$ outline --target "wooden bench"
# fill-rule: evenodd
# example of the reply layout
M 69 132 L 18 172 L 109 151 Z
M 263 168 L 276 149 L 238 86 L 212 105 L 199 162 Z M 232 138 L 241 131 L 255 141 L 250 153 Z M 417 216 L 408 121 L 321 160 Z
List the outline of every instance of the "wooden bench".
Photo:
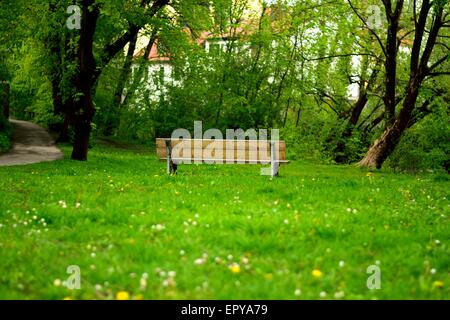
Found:
M 167 173 L 176 175 L 178 164 L 202 163 L 207 164 L 270 164 L 270 168 L 262 168 L 262 174 L 266 175 L 277 176 L 280 164 L 287 164 L 290 162 L 286 158 L 286 145 L 284 141 L 238 140 L 179 139 L 174 139 L 156 138 L 156 149 L 158 158 L 162 161 L 166 161 Z

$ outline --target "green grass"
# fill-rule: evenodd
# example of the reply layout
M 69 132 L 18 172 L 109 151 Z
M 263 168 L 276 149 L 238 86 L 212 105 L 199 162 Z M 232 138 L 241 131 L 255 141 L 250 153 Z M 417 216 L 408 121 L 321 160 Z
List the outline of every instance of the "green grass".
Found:
M 281 169 L 281 178 L 273 179 L 259 175 L 259 166 L 241 166 L 181 165 L 178 176 L 166 176 L 164 166 L 152 153 L 101 146 L 96 146 L 90 153 L 89 163 L 79 163 L 68 160 L 24 166 L 0 168 L 0 299 L 21 299 L 114 299 L 118 291 L 127 291 L 134 298 L 160 299 L 320 299 L 320 292 L 326 292 L 326 299 L 334 299 L 337 291 L 347 299 L 450 299 L 450 180 L 448 175 L 412 175 L 377 172 L 372 175 L 353 167 L 321 166 L 295 162 Z M 58 284 L 58 279 L 65 280 L 69 275 L 65 271 L 70 264 L 81 267 L 81 290 L 70 290 Z M 369 290 L 366 285 L 368 267 L 375 264 L 381 268 L 381 290 Z M 241 269 L 234 273 L 228 266 L 237 262 Z M 311 275 L 316 268 L 324 275 L 318 279 Z M 175 271 L 177 275 L 167 282 L 169 271 Z M 199 266 L 194 262 L 199 259 L 204 263 Z M 141 279 L 146 272 L 148 276 L 146 282 Z M 64 148 L 67 158 L 71 150 Z M 294 294 L 297 289 L 301 289 L 301 295 Z

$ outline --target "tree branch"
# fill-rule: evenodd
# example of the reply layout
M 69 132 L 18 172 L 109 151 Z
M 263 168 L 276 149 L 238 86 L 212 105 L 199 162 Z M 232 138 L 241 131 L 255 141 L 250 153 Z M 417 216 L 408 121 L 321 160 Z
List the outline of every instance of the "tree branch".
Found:
M 447 45 L 447 44 L 440 42 L 435 43 L 438 45 L 440 45 L 444 47 L 449 51 L 450 51 L 450 46 Z
M 440 65 L 445 62 L 445 61 L 449 59 L 450 55 L 450 54 L 448 54 L 446 55 L 440 59 L 435 63 L 427 69 L 428 73 L 432 72 L 435 69 Z
M 427 65 L 429 61 L 438 37 L 439 31 L 442 25 L 443 7 L 444 6 L 440 6 L 436 11 L 435 16 L 433 23 L 432 28 L 427 41 L 422 57 L 419 72 L 420 76 L 424 77 L 432 70 L 440 64 L 445 60 L 440 59 L 440 60 L 429 68 Z M 447 56 L 445 59 L 448 59 L 448 54 Z
M 450 72 L 431 72 L 430 74 L 429 72 L 427 76 L 430 77 L 435 77 L 447 75 L 450 75 Z
M 379 57 L 371 53 L 350 53 L 348 54 L 340 54 L 327 56 L 321 57 L 311 58 L 307 58 L 301 54 L 299 55 L 306 61 L 314 61 L 330 59 L 337 58 L 345 57 L 360 56 L 369 56 L 374 58 L 379 59 Z
M 359 19 L 360 19 L 370 32 L 374 35 L 378 42 L 384 54 L 385 55 L 386 55 L 386 51 L 382 41 L 381 40 L 377 33 L 371 28 L 369 26 L 362 16 L 361 16 L 357 10 L 353 5 L 351 1 L 352 0 L 347 0 L 350 6 Z
M 102 56 L 101 62 L 103 66 L 107 65 L 114 56 L 124 48 L 126 44 L 132 40 L 138 33 L 143 26 L 141 25 L 131 24 L 128 30 L 122 36 L 112 43 L 108 44 L 104 49 L 104 52 Z M 150 18 L 154 16 L 161 9 L 166 5 L 169 4 L 170 0 L 155 0 L 148 11 L 148 15 Z M 142 0 L 141 5 L 143 7 L 148 4 L 148 0 Z

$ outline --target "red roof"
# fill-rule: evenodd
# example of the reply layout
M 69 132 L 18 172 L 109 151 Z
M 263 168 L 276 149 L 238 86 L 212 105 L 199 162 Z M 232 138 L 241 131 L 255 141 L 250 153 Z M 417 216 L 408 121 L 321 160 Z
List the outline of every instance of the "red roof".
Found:
M 170 57 L 159 52 L 158 45 L 158 40 L 157 38 L 154 42 L 149 54 L 147 58 L 148 61 L 156 61 L 160 62 L 165 61 L 170 61 L 171 59 Z M 139 52 L 134 55 L 135 58 L 141 57 L 144 55 L 146 48 L 142 48 Z
M 207 40 L 218 39 L 225 39 L 230 37 L 231 32 L 222 34 L 215 34 L 209 31 L 202 31 L 198 37 L 193 36 L 191 30 L 186 27 L 183 31 L 187 34 L 193 39 L 195 39 L 196 43 L 200 46 L 204 46 Z M 163 53 L 159 51 L 158 44 L 158 39 L 156 39 L 153 45 L 147 58 L 148 61 L 155 61 L 159 62 L 170 61 L 171 57 L 167 53 Z M 235 32 L 236 36 L 239 37 L 245 36 L 251 34 L 251 30 L 253 25 L 252 21 L 248 20 L 242 22 L 242 25 L 250 28 L 238 27 Z M 142 57 L 145 51 L 145 48 L 143 48 L 133 57 Z M 270 9 L 268 12 L 270 13 Z

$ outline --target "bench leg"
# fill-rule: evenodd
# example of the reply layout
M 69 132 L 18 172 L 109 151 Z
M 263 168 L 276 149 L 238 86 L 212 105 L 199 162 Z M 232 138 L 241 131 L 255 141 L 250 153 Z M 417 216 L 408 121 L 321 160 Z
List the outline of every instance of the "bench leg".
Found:
M 171 154 L 172 153 L 170 141 L 166 141 L 166 171 L 168 175 L 173 174 L 171 173 L 176 174 L 177 172 L 177 164 L 176 164 L 172 161 Z
M 275 177 L 279 176 L 279 163 L 277 162 L 272 162 L 271 165 L 271 177 Z
M 166 164 L 166 171 L 168 175 L 173 174 L 177 174 L 177 169 L 178 165 L 169 159 L 167 159 Z
M 171 172 L 171 161 L 169 156 L 167 154 L 166 165 L 166 171 L 169 176 Z M 165 150 L 169 151 L 168 149 Z
M 171 162 L 171 173 L 176 175 L 177 173 L 177 169 L 178 165 L 172 161 Z
M 279 175 L 279 162 L 276 161 L 278 157 L 276 155 L 276 148 L 275 143 L 273 140 L 271 143 L 271 170 L 270 168 L 271 177 L 275 177 Z

